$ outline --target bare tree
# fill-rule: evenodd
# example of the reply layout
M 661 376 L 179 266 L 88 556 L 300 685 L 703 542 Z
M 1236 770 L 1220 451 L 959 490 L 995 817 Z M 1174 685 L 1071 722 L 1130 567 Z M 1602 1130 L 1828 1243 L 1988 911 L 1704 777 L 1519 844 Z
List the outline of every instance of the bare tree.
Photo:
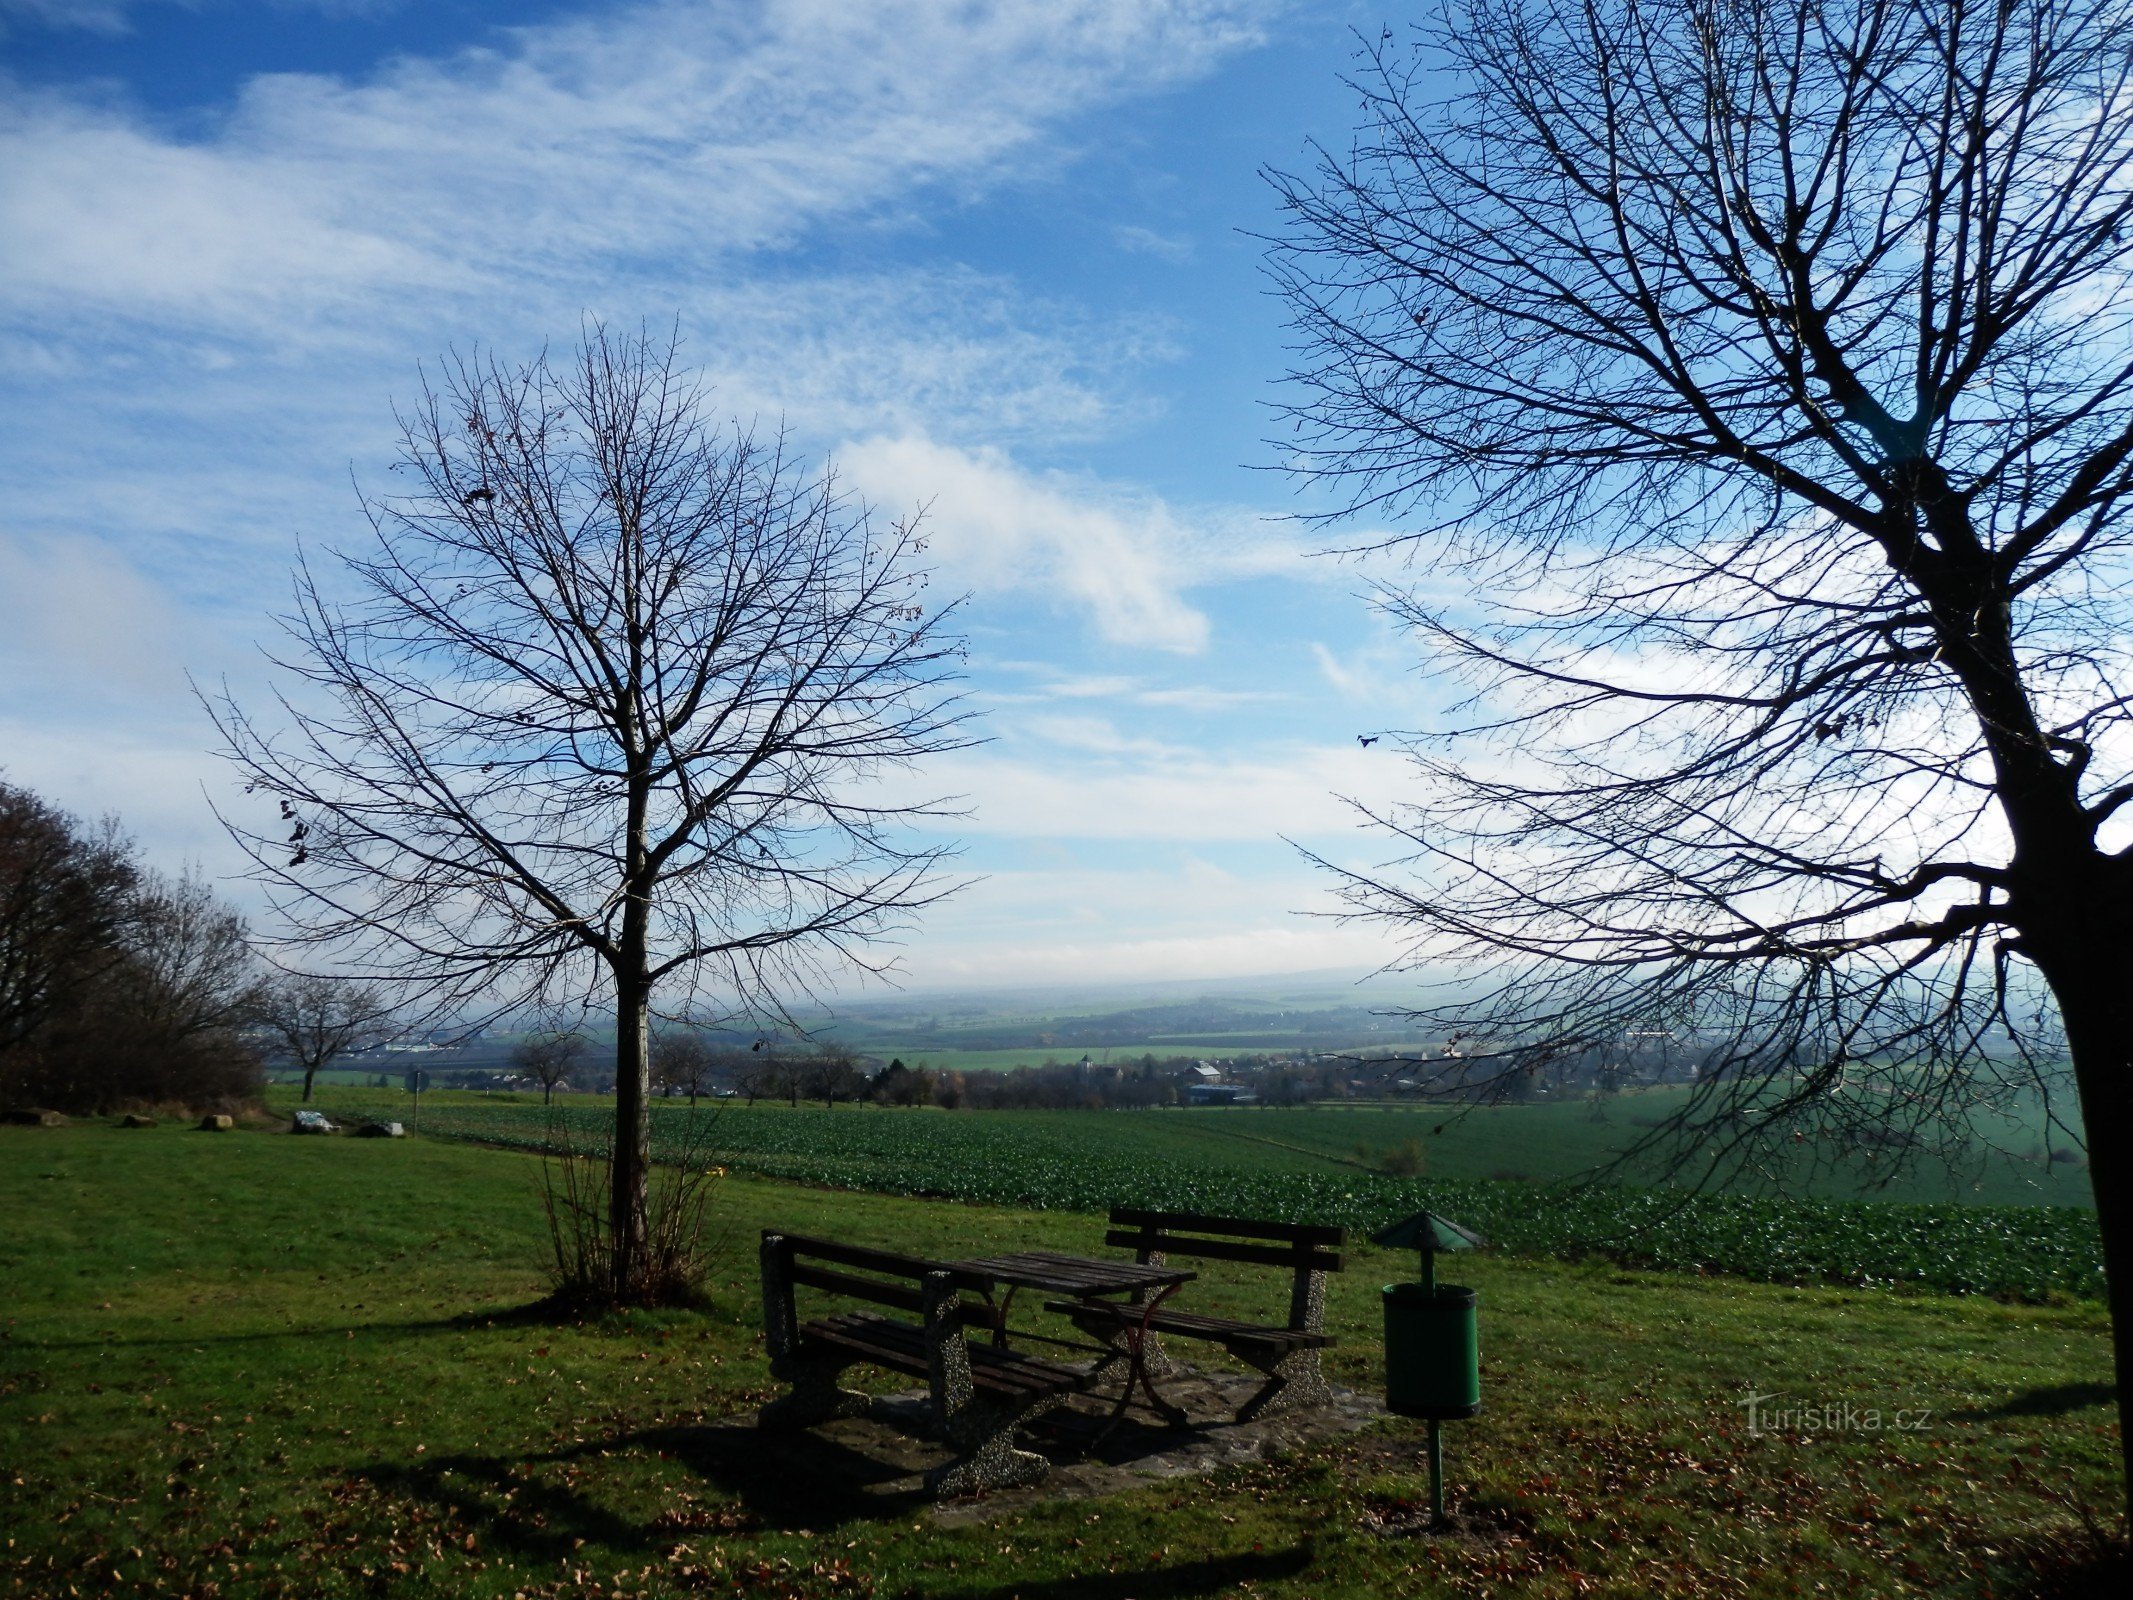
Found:
M 945 844 L 907 826 L 940 814 L 896 779 L 920 757 L 967 743 L 952 685 L 959 647 L 923 596 L 922 541 L 911 525 L 878 526 L 773 441 L 715 428 L 673 345 L 591 329 L 566 368 L 454 359 L 403 420 L 405 496 L 364 502 L 375 536 L 367 548 L 300 571 L 283 667 L 295 680 L 270 726 L 222 695 L 211 702 L 232 760 L 279 816 L 231 823 L 300 938 L 354 951 L 364 971 L 422 979 L 441 1006 L 612 1004 L 617 1028 L 610 1259 L 617 1300 L 640 1298 L 648 1173 L 647 1028 L 653 998 L 682 1015 L 702 992 L 737 1011 L 772 1014 L 831 966 L 881 967 L 875 944 L 942 893 Z
M 670 1093 L 686 1093 L 691 1109 L 711 1085 L 715 1059 L 714 1051 L 701 1033 L 693 1029 L 674 1027 L 660 1030 L 653 1034 L 650 1046 L 650 1075 L 654 1085 Z
M 257 967 L 242 916 L 220 900 L 197 870 L 173 878 L 143 871 L 131 887 L 116 961 L 102 968 L 68 1013 L 52 1027 L 41 1053 L 56 1100 L 85 1109 L 110 1109 L 123 1104 L 182 1103 L 192 1108 L 228 1106 L 255 1100 L 262 1082 L 259 1055 L 244 1033 L 257 1001 Z
M 1921 1151 L 1977 1108 L 2051 1089 L 2067 1058 L 2090 1138 L 2133 1127 L 2133 865 L 2128 853 L 2127 518 L 2133 507 L 2133 9 L 2099 0 L 1469 0 L 1407 53 L 1387 39 L 1366 49 L 1358 77 L 1368 121 L 1352 152 L 1275 182 L 1290 218 L 1271 259 L 1304 341 L 1291 449 L 1347 511 L 1402 519 L 1376 542 L 1430 561 L 1431 590 L 1381 589 L 1381 599 L 1470 693 L 1445 727 L 1406 740 L 1427 784 L 1420 804 L 1377 818 L 1398 837 L 1399 864 L 1345 875 L 1352 910 L 1387 922 L 1460 980 L 1429 1015 L 1507 1082 L 1653 1027 L 1692 1041 L 1706 1068 L 1679 1134 L 1721 1169 L 1774 1166 L 1779 1143 L 1895 1131 Z M 2093 1164 L 2122 1378 L 2133 1374 L 2133 1169 L 2113 1158 Z
M 510 1058 L 514 1067 L 539 1083 L 543 1091 L 544 1105 L 551 1105 L 554 1090 L 567 1083 L 585 1053 L 586 1041 L 582 1034 L 564 1029 L 527 1034 L 514 1048 Z
M 784 1080 L 782 1058 L 774 1041 L 759 1038 L 753 1042 L 746 1053 L 737 1053 L 733 1065 L 735 1087 L 745 1096 L 747 1105 L 753 1108 L 758 1098 L 778 1093 Z
M 258 1060 L 239 1032 L 257 986 L 244 923 L 194 871 L 173 879 L 136 866 L 133 847 L 113 818 L 86 827 L 21 789 L 0 783 L 0 1102 L 18 1098 L 87 1112 L 132 1103 L 235 1104 L 257 1096 Z
M 346 1055 L 378 1042 L 388 1030 L 394 1007 L 388 992 L 374 983 L 315 974 L 284 973 L 262 985 L 255 1003 L 254 1018 L 286 1056 L 295 1061 L 303 1073 L 302 1101 L 310 1101 L 316 1075 Z
M 825 1108 L 832 1108 L 838 1099 L 857 1100 L 867 1087 L 867 1079 L 851 1050 L 839 1045 L 824 1043 L 792 1063 L 795 1100 L 799 1094 L 822 1099 Z
M 184 1046 L 201 1037 L 227 1035 L 243 1025 L 255 1012 L 259 991 L 258 970 L 243 917 L 219 899 L 201 872 L 192 868 L 174 878 L 150 872 L 136 886 L 127 942 L 138 1023 L 167 1045 Z

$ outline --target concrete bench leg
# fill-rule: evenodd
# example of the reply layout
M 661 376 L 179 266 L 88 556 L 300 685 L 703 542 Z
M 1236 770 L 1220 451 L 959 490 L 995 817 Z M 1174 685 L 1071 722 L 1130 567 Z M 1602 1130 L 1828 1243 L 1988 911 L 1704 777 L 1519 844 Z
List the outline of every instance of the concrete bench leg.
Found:
M 953 1497 L 980 1491 L 1024 1486 L 1042 1481 L 1052 1471 L 1052 1463 L 1043 1455 L 1017 1447 L 1014 1440 L 1018 1428 L 1059 1404 L 1064 1396 L 1052 1396 L 1014 1413 L 981 1402 L 962 1409 L 949 1424 L 950 1439 L 960 1452 L 956 1459 L 926 1474 L 925 1490 L 935 1498 Z
M 872 1399 L 863 1392 L 842 1388 L 838 1382 L 846 1363 L 792 1357 L 773 1362 L 773 1375 L 792 1384 L 791 1392 L 761 1407 L 757 1420 L 760 1429 L 797 1429 L 833 1419 L 867 1414 Z
M 1241 1424 L 1281 1412 L 1324 1405 L 1332 1399 L 1331 1391 L 1323 1376 L 1318 1347 L 1295 1349 L 1270 1362 L 1265 1351 L 1233 1348 L 1230 1353 L 1267 1375 L 1267 1382 L 1237 1412 L 1234 1420 Z

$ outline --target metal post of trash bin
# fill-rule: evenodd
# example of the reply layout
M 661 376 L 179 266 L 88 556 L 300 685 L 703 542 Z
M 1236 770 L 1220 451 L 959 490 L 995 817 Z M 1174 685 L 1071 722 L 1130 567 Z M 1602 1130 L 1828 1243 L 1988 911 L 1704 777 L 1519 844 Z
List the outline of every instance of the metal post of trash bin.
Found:
M 428 1086 L 429 1078 L 427 1073 L 419 1069 L 409 1068 L 405 1076 L 405 1087 L 413 1097 L 412 1132 L 419 1137 L 420 1096 L 423 1089 Z
M 1464 1286 L 1438 1286 L 1433 1258 L 1438 1250 L 1470 1250 L 1486 1242 L 1468 1230 L 1425 1210 L 1377 1232 L 1372 1241 L 1384 1246 L 1415 1248 L 1421 1253 L 1419 1282 L 1384 1285 L 1387 1410 L 1426 1421 L 1432 1524 L 1440 1529 L 1445 1523 L 1441 1427 L 1444 1420 L 1474 1416 L 1480 1410 L 1475 1291 Z

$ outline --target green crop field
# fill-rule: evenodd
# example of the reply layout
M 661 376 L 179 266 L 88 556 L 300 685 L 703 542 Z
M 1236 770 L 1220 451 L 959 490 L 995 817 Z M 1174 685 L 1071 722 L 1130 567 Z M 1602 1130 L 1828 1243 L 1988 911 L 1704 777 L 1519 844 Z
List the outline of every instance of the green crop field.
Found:
M 878 1597 L 882 1600 L 1130 1600 L 1241 1593 L 1305 1600 L 1400 1596 L 2008 1595 L 2082 1571 L 2118 1501 L 2107 1323 L 2099 1306 L 1762 1284 L 1491 1253 L 1459 1262 L 1483 1299 L 1484 1414 L 1449 1431 L 1454 1531 L 1415 1535 L 1419 1429 L 1406 1423 L 1096 1500 L 1016 1502 L 945 1525 L 912 1502 L 866 1498 L 864 1465 L 824 1442 L 800 1469 L 771 1466 L 751 1431 L 714 1429 L 772 1394 L 757 1340 L 752 1238 L 766 1224 L 941 1256 L 1008 1247 L 1102 1248 L 1096 1218 L 729 1176 L 718 1187 L 712 1226 L 724 1252 L 703 1308 L 574 1322 L 540 1318 L 538 1162 L 515 1152 L 435 1139 L 366 1141 L 82 1126 L 0 1130 L 0 1530 L 0 1596 L 243 1600 L 268 1597 Z M 1376 1384 L 1376 1287 L 1408 1263 L 1363 1246 L 1328 1297 L 1336 1382 Z M 1751 1430 L 1747 1393 L 1924 1418 L 1909 1430 Z M 1215 1262 L 1194 1289 L 1225 1309 L 1271 1311 L 1283 1287 Z M 760 1141 L 832 1118 L 762 1116 Z M 892 1117 L 837 1114 L 855 1129 L 899 1127 Z
M 1380 1165 L 1385 1155 L 1411 1146 L 1425 1173 L 1450 1178 L 1570 1178 L 1608 1163 L 1684 1103 L 1687 1089 L 1655 1088 L 1622 1093 L 1599 1110 L 1584 1099 L 1476 1109 L 1453 1115 L 1440 1106 L 1326 1103 L 1301 1109 L 1189 1111 L 1181 1115 L 1240 1139 L 1269 1139 L 1333 1159 Z M 2066 1155 L 2074 1141 L 2067 1131 L 2048 1129 L 2034 1100 L 2012 1115 L 1984 1120 L 1972 1162 L 1957 1170 L 1933 1163 L 1916 1172 L 1879 1173 L 1883 1152 L 1838 1151 L 1823 1143 L 1802 1144 L 1785 1179 L 1785 1190 L 1823 1198 L 1875 1198 L 1904 1201 L 2089 1207 L 2094 1203 L 2084 1161 L 2052 1161 L 2053 1148 Z M 1835 1170 L 1825 1170 L 1840 1155 L 1850 1158 Z
M 1891 1203 L 1769 1197 L 1451 1177 L 1385 1175 L 1331 1154 L 1361 1130 L 1417 1126 L 1409 1112 L 954 1112 L 733 1106 L 693 1113 L 668 1102 L 654 1109 L 654 1153 L 673 1160 L 700 1141 L 706 1158 L 735 1169 L 831 1187 L 1054 1210 L 1098 1212 L 1115 1203 L 1332 1222 L 1367 1231 L 1426 1204 L 1473 1226 L 1508 1250 L 1573 1259 L 1591 1254 L 1628 1265 L 1731 1274 L 1767 1281 L 1890 1284 L 2026 1298 L 2100 1293 L 2102 1256 L 2092 1213 L 2072 1206 Z M 425 1133 L 525 1149 L 549 1148 L 563 1129 L 580 1143 L 597 1139 L 612 1114 L 605 1103 L 574 1097 L 549 1112 L 532 1102 L 433 1096 L 423 1115 Z M 370 1102 L 351 1089 L 321 1100 L 350 1114 L 405 1115 L 405 1096 Z M 1539 1108 L 1515 1113 L 1536 1129 L 1580 1127 Z

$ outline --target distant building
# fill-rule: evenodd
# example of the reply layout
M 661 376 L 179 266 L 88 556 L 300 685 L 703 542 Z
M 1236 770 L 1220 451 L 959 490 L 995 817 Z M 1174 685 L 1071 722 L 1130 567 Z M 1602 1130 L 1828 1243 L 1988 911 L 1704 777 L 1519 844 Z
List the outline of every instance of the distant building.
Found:
M 1260 1098 L 1256 1093 L 1240 1086 L 1227 1084 L 1191 1083 L 1186 1086 L 1186 1103 L 1193 1106 L 1208 1105 L 1240 1105 L 1254 1103 Z

